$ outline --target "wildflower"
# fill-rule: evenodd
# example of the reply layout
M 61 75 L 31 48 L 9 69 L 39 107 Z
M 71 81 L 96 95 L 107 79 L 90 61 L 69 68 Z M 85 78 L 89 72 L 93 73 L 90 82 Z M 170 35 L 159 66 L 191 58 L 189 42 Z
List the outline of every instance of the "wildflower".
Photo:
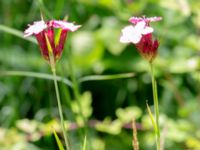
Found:
M 73 23 L 65 22 L 67 21 L 56 20 L 52 20 L 45 22 L 43 20 L 41 21 L 37 21 L 32 24 L 34 25 L 29 25 L 29 27 L 25 30 L 24 35 L 26 37 L 31 35 L 35 35 L 36 38 L 41 51 L 42 55 L 46 60 L 50 61 L 49 54 L 51 52 L 52 52 L 54 57 L 54 61 L 55 61 L 60 58 L 61 55 L 63 50 L 65 41 L 67 36 L 68 31 L 74 32 L 75 31 L 81 26 L 79 25 L 74 25 Z M 62 30 L 59 32 L 58 33 L 58 39 L 55 38 L 54 33 L 54 29 L 57 28 Z M 48 45 L 48 41 L 51 47 L 49 50 Z M 46 39 L 47 38 L 49 39 Z
M 151 26 L 150 28 L 150 22 L 160 21 L 163 18 L 159 17 L 154 17 L 148 18 L 142 17 L 144 18 L 136 17 L 131 17 L 129 20 L 133 25 L 126 26 L 126 27 L 122 29 L 122 34 L 120 38 L 120 42 L 125 43 L 133 43 L 136 47 L 139 52 L 144 58 L 150 62 L 152 62 L 156 56 L 157 55 L 157 51 L 159 44 L 158 40 L 153 40 L 152 35 L 152 34 L 154 30 Z

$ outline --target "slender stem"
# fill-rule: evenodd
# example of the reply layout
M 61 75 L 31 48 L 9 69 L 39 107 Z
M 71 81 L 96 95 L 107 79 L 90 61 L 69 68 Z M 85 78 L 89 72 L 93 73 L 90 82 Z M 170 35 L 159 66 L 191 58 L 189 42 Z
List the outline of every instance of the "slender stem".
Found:
M 151 74 L 152 86 L 153 94 L 154 106 L 154 110 L 156 118 L 156 121 L 157 131 L 155 131 L 156 137 L 156 142 L 157 150 L 160 150 L 160 136 L 159 121 L 159 106 L 158 101 L 157 86 L 156 81 L 154 75 L 153 66 L 152 62 L 150 62 Z
M 57 102 L 59 113 L 61 123 L 61 127 L 64 138 L 65 145 L 67 149 L 67 150 L 71 150 L 70 149 L 69 139 L 67 137 L 67 133 L 65 128 L 64 121 L 63 112 L 61 104 L 60 96 L 58 88 L 58 84 L 56 78 L 56 69 L 54 59 L 54 57 L 52 53 L 49 53 L 50 63 L 53 76 L 55 89 Z
M 59 112 L 60 117 L 61 121 L 61 126 L 64 138 L 65 143 L 67 150 L 71 150 L 70 149 L 69 139 L 67 137 L 67 133 L 64 125 L 64 121 L 62 108 L 60 98 L 58 87 L 57 81 L 56 78 L 56 71 L 55 67 L 50 68 L 52 69 L 52 71 L 54 78 L 54 83 L 56 94 L 57 101 Z
M 64 124 L 64 120 L 62 108 L 61 103 L 58 87 L 58 85 L 56 77 L 57 77 L 56 74 L 56 65 L 55 67 L 56 61 L 53 54 L 53 50 L 50 43 L 48 38 L 46 34 L 45 33 L 45 37 L 47 44 L 50 64 L 53 75 L 55 89 L 56 93 L 56 97 L 58 106 L 59 112 L 61 123 L 61 127 L 63 134 L 65 143 L 67 150 L 71 150 L 70 149 L 69 139 L 67 138 L 67 134 Z

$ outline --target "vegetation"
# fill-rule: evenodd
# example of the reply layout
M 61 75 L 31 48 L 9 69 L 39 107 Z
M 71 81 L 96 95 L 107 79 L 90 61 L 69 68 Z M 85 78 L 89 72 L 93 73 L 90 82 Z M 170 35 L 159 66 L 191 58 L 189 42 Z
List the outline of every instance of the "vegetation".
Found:
M 154 73 L 157 83 L 159 107 L 159 115 L 161 147 L 167 150 L 196 150 L 200 149 L 200 121 L 199 117 L 200 111 L 200 23 L 200 2 L 196 0 L 82 0 L 59 0 L 55 1 L 41 0 L 0 0 L 0 7 L 0 107 L 0 150 L 52 150 L 64 147 L 64 140 L 60 124 L 60 120 L 54 85 L 54 77 L 51 73 L 50 65 L 42 57 L 36 40 L 33 36 L 25 38 L 23 33 L 28 24 L 41 19 L 41 11 L 45 20 L 63 20 L 67 15 L 67 20 L 83 26 L 75 32 L 69 32 L 61 58 L 56 62 L 56 80 L 58 84 L 67 133 L 72 150 L 122 150 L 137 149 L 139 144 L 139 149 L 156 150 L 154 130 L 147 108 L 146 102 L 154 115 L 154 105 L 149 64 L 139 54 L 137 49 L 131 44 L 123 44 L 119 42 L 122 28 L 129 24 L 128 19 L 133 16 L 162 16 L 162 20 L 157 23 L 150 24 L 155 29 L 153 34 L 159 42 L 158 54 L 154 61 Z

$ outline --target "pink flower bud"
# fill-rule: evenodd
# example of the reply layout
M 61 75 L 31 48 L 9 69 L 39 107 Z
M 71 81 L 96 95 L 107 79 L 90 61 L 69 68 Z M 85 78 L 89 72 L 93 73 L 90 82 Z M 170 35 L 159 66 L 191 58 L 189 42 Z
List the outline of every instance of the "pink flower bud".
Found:
M 152 62 L 156 56 L 157 55 L 157 51 L 159 44 L 157 40 L 154 40 L 153 42 L 152 38 L 152 34 L 145 34 L 147 35 L 143 35 L 143 36 L 139 43 L 136 44 L 136 47 L 139 52 L 144 58 L 150 62 Z

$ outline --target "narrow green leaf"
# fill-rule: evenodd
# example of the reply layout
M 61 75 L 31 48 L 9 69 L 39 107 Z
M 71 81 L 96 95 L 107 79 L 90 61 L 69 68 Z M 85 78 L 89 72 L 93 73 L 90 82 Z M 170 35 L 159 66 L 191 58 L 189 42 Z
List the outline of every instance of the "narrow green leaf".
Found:
M 87 76 L 80 78 L 79 82 L 93 81 L 98 80 L 110 80 L 117 79 L 126 78 L 130 78 L 134 76 L 136 74 L 132 73 L 124 73 L 122 74 L 108 75 L 95 75 Z
M 64 150 L 64 148 L 58 136 L 57 135 L 57 134 L 53 128 L 53 130 L 54 136 L 56 140 L 57 144 L 59 148 L 59 150 Z
M 81 150 L 86 150 L 87 146 L 87 136 L 85 134 L 83 145 L 83 149 Z
M 56 34 L 55 39 L 55 45 L 57 46 L 59 43 L 61 35 L 62 30 L 63 29 L 59 28 Z M 63 20 L 63 21 L 67 21 L 68 20 L 68 16 L 65 16 Z
M 54 80 L 54 79 L 53 75 L 48 74 L 44 73 L 33 72 L 25 71 L 0 71 L 0 76 L 25 76 L 29 77 L 40 78 L 50 80 Z M 72 85 L 71 81 L 65 78 L 58 76 L 56 76 L 56 80 L 62 82 L 71 87 L 72 87 Z
M 148 112 L 152 123 L 154 127 L 155 132 L 157 133 L 158 129 L 157 131 L 157 126 L 152 113 L 150 108 L 148 104 L 149 103 L 146 103 Z
M 26 40 L 35 44 L 37 44 L 37 42 L 35 38 L 31 37 L 24 37 L 24 33 L 18 30 L 8 27 L 4 25 L 0 24 L 0 31 L 2 31 L 13 35 Z
M 55 37 L 55 45 L 57 46 L 59 43 L 60 38 L 62 29 L 58 29 L 58 30 Z

